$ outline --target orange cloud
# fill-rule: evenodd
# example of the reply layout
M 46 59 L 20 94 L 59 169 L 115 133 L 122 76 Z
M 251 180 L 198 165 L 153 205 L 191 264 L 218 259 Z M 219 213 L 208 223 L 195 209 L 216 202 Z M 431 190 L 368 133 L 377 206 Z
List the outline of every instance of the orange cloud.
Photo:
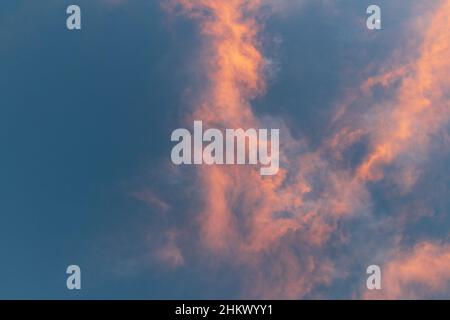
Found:
M 405 153 L 415 153 L 419 154 L 425 152 L 429 146 L 432 135 L 437 133 L 450 120 L 450 109 L 448 93 L 450 89 L 450 83 L 447 78 L 450 71 L 450 20 L 448 16 L 450 12 L 450 1 L 442 1 L 435 12 L 425 33 L 423 42 L 420 48 L 419 57 L 410 65 L 397 68 L 382 75 L 370 79 L 362 86 L 366 91 L 377 83 L 387 87 L 394 79 L 401 79 L 401 84 L 394 100 L 381 111 L 380 117 L 376 120 L 375 127 L 371 129 L 372 143 L 371 152 L 360 166 L 357 173 L 358 177 L 365 180 L 374 181 L 384 178 L 383 167 L 392 163 L 400 156 Z
M 245 291 L 252 296 L 280 298 L 300 298 L 310 293 L 319 284 L 329 284 L 336 275 L 335 266 L 323 253 L 342 220 L 369 211 L 371 198 L 365 183 L 383 179 L 385 166 L 393 163 L 402 155 L 409 152 L 426 151 L 431 135 L 439 130 L 448 121 L 450 114 L 447 96 L 449 84 L 446 77 L 449 71 L 449 23 L 450 1 L 444 1 L 432 20 L 425 34 L 419 57 L 412 63 L 368 80 L 361 88 L 361 94 L 368 94 L 374 85 L 390 86 L 397 78 L 401 83 L 394 100 L 379 107 L 369 123 L 361 117 L 349 117 L 358 120 L 357 124 L 349 123 L 337 127 L 333 136 L 315 151 L 311 151 L 303 141 L 297 141 L 290 136 L 288 128 L 281 125 L 285 153 L 280 154 L 282 166 L 277 176 L 262 177 L 252 167 L 224 166 L 207 166 L 198 168 L 199 184 L 195 186 L 202 195 L 202 208 L 197 218 L 202 246 L 213 257 L 241 265 L 245 273 L 242 279 L 252 279 L 251 287 Z M 265 91 L 266 85 L 264 74 L 265 59 L 260 50 L 259 37 L 263 27 L 257 16 L 263 2 L 256 0 L 170 0 L 170 10 L 180 9 L 183 13 L 198 20 L 205 42 L 201 55 L 202 61 L 201 71 L 206 72 L 209 82 L 195 107 L 191 118 L 204 121 L 205 125 L 221 128 L 259 127 L 262 121 L 252 111 L 251 100 Z M 355 171 L 341 164 L 342 153 L 365 136 L 369 137 L 370 152 Z M 413 186 L 419 173 L 409 166 L 400 176 L 402 184 Z M 349 116 L 344 107 L 337 118 Z M 348 102 L 356 101 L 359 96 L 353 95 Z M 331 152 L 333 156 L 331 162 L 328 156 Z
M 293 160 L 281 155 L 287 162 L 292 163 L 294 171 L 288 179 L 286 170 L 281 169 L 277 176 L 262 178 L 254 168 L 233 166 L 213 166 L 199 168 L 200 187 L 203 193 L 203 208 L 198 218 L 203 246 L 213 254 L 230 258 L 238 264 L 244 264 L 251 275 L 260 268 L 259 261 L 285 237 L 303 229 L 298 239 L 313 246 L 321 244 L 327 239 L 333 228 L 333 223 L 319 213 L 318 202 L 305 203 L 301 196 L 311 191 L 311 186 L 304 174 L 313 174 L 322 167 L 318 154 L 308 154 L 299 159 L 298 154 Z M 258 34 L 261 30 L 261 25 L 258 21 L 258 13 L 263 1 L 232 0 L 228 1 L 214 0 L 201 0 L 197 1 L 179 0 L 171 2 L 170 9 L 175 11 L 177 6 L 186 14 L 199 20 L 202 33 L 205 37 L 206 43 L 201 55 L 203 62 L 202 68 L 207 72 L 209 84 L 193 113 L 194 119 L 201 119 L 208 125 L 213 125 L 222 128 L 258 127 L 261 121 L 253 114 L 250 101 L 265 91 L 266 85 L 264 74 L 265 60 L 259 48 Z M 283 296 L 294 297 L 308 293 L 314 285 L 308 283 L 308 273 L 316 272 L 318 263 L 315 257 L 309 256 L 301 259 L 308 262 L 308 270 L 298 267 L 298 271 L 293 270 L 277 283 L 279 293 L 284 292 Z M 330 194 L 325 202 L 328 209 L 339 214 L 347 209 L 344 199 L 337 199 L 332 196 L 333 190 L 329 190 Z M 289 269 L 297 263 L 301 263 L 297 256 L 285 248 L 279 263 L 287 265 L 283 268 Z M 260 296 L 264 296 L 264 277 L 259 277 L 259 290 L 252 292 Z M 294 148 L 301 145 L 286 135 Z M 335 179 L 332 188 L 339 183 L 336 174 L 331 173 Z M 281 268 L 275 264 L 271 267 L 275 269 Z M 322 269 L 328 272 L 332 267 Z
M 184 13 L 201 21 L 201 31 L 207 40 L 201 57 L 204 69 L 207 73 L 210 83 L 210 87 L 204 94 L 203 100 L 197 107 L 194 117 L 200 118 L 205 122 L 213 125 L 227 125 L 231 127 L 250 126 L 254 121 L 250 105 L 248 100 L 265 91 L 265 83 L 262 73 L 265 63 L 264 59 L 258 48 L 257 34 L 261 28 L 254 16 L 261 4 L 261 0 L 231 0 L 227 1 L 207 0 L 171 0 L 168 5 L 173 11 L 178 4 Z
M 397 252 L 392 260 L 387 263 L 382 269 L 382 290 L 367 291 L 364 295 L 364 299 L 419 299 L 430 298 L 445 294 L 450 294 L 449 288 L 450 280 L 450 244 L 444 244 L 442 245 L 429 242 L 422 242 L 415 246 L 411 251 L 401 252 Z

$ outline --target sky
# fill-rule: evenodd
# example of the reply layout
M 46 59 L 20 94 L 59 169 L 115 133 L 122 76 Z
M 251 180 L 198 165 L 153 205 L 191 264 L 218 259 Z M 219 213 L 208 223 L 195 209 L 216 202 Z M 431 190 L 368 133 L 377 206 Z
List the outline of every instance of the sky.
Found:
M 450 299 L 450 80 L 450 0 L 226 0 L 47 0 L 43 1 L 5 0 L 0 3 L 0 207 L 0 299 Z M 171 162 L 171 133 L 178 128 L 192 128 L 194 119 L 211 128 L 278 128 L 280 132 L 280 170 L 275 176 L 262 177 L 254 166 L 177 166 Z M 75 264 L 81 268 L 82 290 L 66 289 L 66 267 Z M 81 7 L 82 29 L 68 31 L 66 8 L 73 3 Z M 381 7 L 382 30 L 368 30 L 366 8 L 373 3 Z M 382 290 L 368 290 L 366 268 L 371 265 L 380 265 Z

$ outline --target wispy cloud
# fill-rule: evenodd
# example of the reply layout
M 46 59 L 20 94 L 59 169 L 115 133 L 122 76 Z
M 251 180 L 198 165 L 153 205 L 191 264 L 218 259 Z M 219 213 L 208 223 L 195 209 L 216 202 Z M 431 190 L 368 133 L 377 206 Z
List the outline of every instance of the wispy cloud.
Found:
M 303 298 L 321 286 L 332 286 L 334 280 L 348 276 L 350 265 L 335 257 L 332 253 L 340 248 L 350 254 L 359 254 L 362 243 L 350 244 L 354 233 L 374 232 L 372 243 L 380 239 L 380 248 L 374 247 L 376 257 L 390 252 L 389 246 L 400 245 L 404 235 L 394 233 L 389 224 L 395 221 L 402 233 L 408 224 L 417 221 L 399 216 L 379 217 L 374 186 L 391 200 L 389 212 L 401 212 L 403 207 L 394 201 L 413 192 L 430 157 L 434 136 L 445 136 L 450 118 L 449 99 L 450 43 L 449 24 L 450 1 L 440 1 L 436 7 L 430 7 L 420 22 L 424 32 L 415 34 L 422 42 L 410 44 L 415 50 L 403 53 L 404 59 L 396 60 L 398 53 L 380 69 L 379 75 L 369 77 L 360 87 L 349 89 L 350 94 L 339 102 L 330 117 L 333 121 L 333 129 L 322 136 L 322 144 L 313 149 L 305 140 L 291 137 L 289 127 L 276 117 L 259 117 L 252 109 L 252 100 L 263 95 L 266 90 L 266 62 L 261 46 L 264 33 L 265 1 L 173 0 L 164 3 L 170 13 L 181 13 L 198 21 L 204 41 L 197 71 L 207 73 L 208 83 L 193 102 L 194 111 L 185 122 L 200 118 L 207 125 L 221 128 L 236 127 L 254 127 L 275 124 L 282 129 L 282 168 L 276 177 L 262 177 L 252 168 L 211 166 L 198 168 L 192 190 L 196 190 L 201 204 L 195 219 L 199 234 L 199 243 L 192 241 L 203 259 L 213 258 L 227 264 L 240 267 L 244 296 L 275 298 Z M 410 297 L 409 283 L 420 283 L 425 291 L 417 291 L 414 296 L 425 296 L 432 289 L 442 292 L 448 288 L 448 249 L 446 244 L 438 245 L 427 242 L 418 245 L 410 252 L 395 257 L 386 263 L 384 298 Z M 179 265 L 186 263 L 172 236 L 161 252 L 170 265 Z M 366 151 L 359 161 L 350 166 L 346 160 L 348 150 L 364 143 Z M 358 224 L 359 231 L 348 231 L 356 219 L 362 219 L 367 225 Z M 380 87 L 385 93 L 382 101 L 378 101 L 373 91 Z M 428 274 L 423 265 L 440 256 Z M 419 22 L 413 18 L 409 25 L 416 30 Z M 426 213 L 428 202 L 419 200 Z M 403 276 L 396 280 L 399 268 L 404 271 Z M 354 108 L 362 103 L 368 108 Z M 393 190 L 388 183 L 397 185 Z

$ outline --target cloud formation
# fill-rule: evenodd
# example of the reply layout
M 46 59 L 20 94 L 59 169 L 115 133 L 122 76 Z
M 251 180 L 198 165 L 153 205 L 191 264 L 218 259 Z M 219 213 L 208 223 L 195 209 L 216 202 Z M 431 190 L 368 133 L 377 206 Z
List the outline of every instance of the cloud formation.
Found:
M 191 244 L 198 247 L 200 257 L 239 267 L 244 297 L 285 298 L 301 298 L 314 296 L 318 287 L 331 287 L 335 280 L 347 277 L 352 264 L 336 258 L 334 251 L 341 250 L 352 257 L 360 252 L 361 243 L 352 243 L 352 235 L 374 231 L 374 239 L 383 239 L 382 246 L 373 248 L 384 264 L 384 291 L 380 294 L 385 298 L 425 297 L 434 292 L 448 292 L 449 249 L 447 244 L 435 244 L 431 241 L 421 242 L 405 252 L 392 251 L 391 246 L 400 246 L 405 236 L 391 231 L 394 224 L 402 233 L 414 220 L 400 213 L 406 209 L 397 200 L 409 201 L 407 197 L 424 191 L 418 184 L 434 149 L 436 136 L 448 139 L 448 125 L 450 118 L 449 92 L 450 52 L 450 1 L 443 0 L 426 12 L 426 20 L 419 20 L 424 32 L 416 34 L 421 41 L 412 52 L 404 52 L 401 59 L 394 55 L 380 70 L 379 75 L 369 77 L 360 87 L 349 90 L 350 94 L 337 104 L 329 118 L 333 120 L 333 128 L 316 148 L 309 146 L 306 140 L 292 137 L 289 126 L 276 117 L 259 117 L 252 107 L 252 101 L 268 90 L 266 80 L 267 60 L 262 51 L 266 2 L 258 0 L 171 0 L 164 4 L 170 14 L 180 13 L 198 21 L 204 41 L 199 60 L 199 72 L 206 72 L 208 82 L 193 103 L 193 113 L 184 121 L 201 120 L 208 126 L 220 128 L 242 128 L 276 126 L 282 131 L 281 170 L 275 177 L 261 177 L 255 168 L 231 166 L 200 166 L 195 174 L 193 188 L 200 199 L 194 227 L 199 230 L 199 241 Z M 171 266 L 180 266 L 186 263 L 177 244 L 174 232 L 160 254 Z M 377 198 L 380 194 L 388 198 L 388 211 L 399 215 L 379 217 Z M 347 161 L 349 149 L 365 145 L 364 155 L 350 166 Z M 427 213 L 428 204 L 422 193 L 417 200 Z M 383 100 L 378 100 L 374 92 L 380 88 L 384 94 Z M 358 224 L 358 230 L 351 230 L 355 221 L 363 221 L 366 225 Z M 419 21 L 413 20 L 409 24 L 417 31 Z M 358 294 L 358 298 L 371 298 L 366 293 Z M 391 182 L 397 187 L 388 187 Z

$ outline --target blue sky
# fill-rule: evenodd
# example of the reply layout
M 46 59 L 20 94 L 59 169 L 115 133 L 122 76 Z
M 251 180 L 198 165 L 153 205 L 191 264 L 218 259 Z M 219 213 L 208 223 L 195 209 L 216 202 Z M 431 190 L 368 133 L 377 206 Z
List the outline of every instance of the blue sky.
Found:
M 1 79 L 2 131 L 1 138 L 4 149 L 2 160 L 1 250 L 3 254 L 1 272 L 4 276 L 0 291 L 2 297 L 71 298 L 65 287 L 65 267 L 73 262 L 84 266 L 83 273 L 86 279 L 109 278 L 108 256 L 115 252 L 104 243 L 128 234 L 146 214 L 131 200 L 126 185 L 135 176 L 141 174 L 146 165 L 162 157 L 168 147 L 165 143 L 168 128 L 163 127 L 173 116 L 179 82 L 175 65 L 180 63 L 177 53 L 171 50 L 157 5 L 153 3 L 129 6 L 126 10 L 114 10 L 102 3 L 83 2 L 83 31 L 70 33 L 65 27 L 67 1 L 50 1 L 39 4 L 26 1 L 6 1 L 1 4 L 3 45 L 1 49 L 2 73 Z M 96 284 L 92 294 L 87 289 L 80 294 L 90 295 L 103 294 L 122 296 L 122 289 L 110 294 L 109 284 Z M 167 68 L 172 69 L 170 77 L 166 72 Z

